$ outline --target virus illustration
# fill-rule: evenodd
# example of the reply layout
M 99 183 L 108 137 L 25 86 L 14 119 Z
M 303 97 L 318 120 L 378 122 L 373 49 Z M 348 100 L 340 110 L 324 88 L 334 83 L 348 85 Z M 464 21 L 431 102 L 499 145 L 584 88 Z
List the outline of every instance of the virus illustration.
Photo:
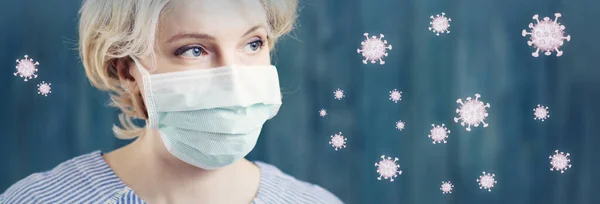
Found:
M 334 147 L 336 151 L 339 149 L 345 148 L 346 146 L 346 144 L 347 138 L 344 137 L 340 131 L 339 133 L 332 135 L 331 134 L 331 139 L 329 143 L 333 147 Z
M 466 102 L 459 98 L 456 102 L 461 105 L 460 109 L 456 109 L 456 113 L 458 113 L 460 117 L 459 118 L 455 117 L 454 120 L 457 124 L 460 119 L 461 121 L 461 126 L 467 126 L 466 130 L 471 132 L 471 126 L 478 127 L 481 122 L 485 128 L 489 125 L 484 121 L 488 116 L 486 108 L 490 108 L 490 104 L 478 100 L 481 96 L 476 93 L 475 96 L 475 100 L 470 97 L 466 97 Z
M 480 189 L 486 189 L 490 192 L 491 192 L 491 188 L 493 188 L 497 182 L 495 179 L 495 174 L 491 174 L 489 173 L 483 172 L 483 176 L 482 174 L 477 181 L 479 183 Z
M 394 103 L 398 103 L 398 101 L 401 101 L 401 97 L 402 91 L 397 91 L 399 90 L 395 89 L 389 92 L 390 93 L 389 97 L 390 96 L 389 100 L 393 101 Z
M 43 82 L 37 85 L 38 89 L 38 94 L 45 96 L 46 96 L 51 93 L 51 84 L 49 83 L 45 83 L 47 82 L 41 81 Z
M 393 45 L 387 45 L 387 40 L 383 40 L 384 36 L 383 34 L 380 34 L 380 37 L 372 36 L 370 39 L 368 33 L 363 33 L 367 40 L 361 41 L 361 49 L 357 49 L 357 54 L 362 52 L 362 56 L 365 57 L 362 63 L 367 64 L 369 60 L 373 65 L 377 60 L 382 65 L 386 63 L 383 60 L 383 58 L 388 56 L 387 50 L 391 50 Z
M 451 131 L 446 128 L 444 124 L 435 126 L 437 125 L 432 124 L 432 127 L 434 127 L 430 130 L 430 134 L 427 136 L 433 140 L 433 144 L 440 143 L 447 143 L 446 138 L 448 138 L 448 135 Z
M 327 110 L 323 109 L 321 109 L 320 111 L 319 109 L 319 113 L 320 117 L 323 117 L 327 116 Z
M 394 160 L 393 161 L 391 157 L 385 157 L 385 155 L 381 155 L 381 160 L 377 163 L 375 163 L 375 166 L 377 166 L 377 172 L 380 176 L 376 179 L 381 180 L 383 176 L 384 179 L 389 179 L 392 183 L 394 180 L 397 176 L 402 174 L 402 172 L 400 169 L 400 165 L 397 164 L 398 158 L 394 158 Z
M 24 78 L 24 81 L 27 81 L 33 78 L 37 78 L 36 72 L 38 71 L 37 67 L 40 63 L 36 61 L 36 62 L 27 55 L 26 56 L 25 54 L 23 59 L 17 59 L 16 62 L 17 62 L 16 69 L 17 71 L 13 74 L 16 76 L 20 76 L 18 77 Z
M 440 190 L 441 190 L 443 194 L 452 193 L 452 191 L 454 187 L 454 185 L 449 181 L 445 182 L 443 180 L 441 186 Z
M 546 120 L 546 119 L 550 117 L 548 107 L 542 106 L 539 104 L 538 103 L 537 108 L 533 109 L 534 113 L 534 119 L 537 120 L 541 120 L 542 122 Z
M 405 129 L 405 122 L 404 122 L 400 120 L 396 122 L 396 129 L 399 129 L 397 130 L 401 131 Z
M 531 18 L 537 21 L 537 24 L 530 23 L 528 27 L 532 30 L 528 32 L 524 29 L 522 32 L 522 36 L 530 35 L 530 40 L 527 42 L 529 46 L 533 46 L 537 50 L 531 54 L 534 57 L 538 57 L 541 50 L 547 56 L 551 55 L 551 51 L 555 51 L 557 57 L 560 57 L 564 52 L 558 49 L 564 44 L 564 40 L 570 41 L 571 37 L 570 35 L 565 35 L 565 26 L 557 22 L 558 18 L 562 16 L 559 12 L 554 14 L 555 18 L 553 22 L 549 17 L 544 17 L 541 22 L 538 18 L 538 14 L 536 14 Z
M 555 150 L 555 154 L 548 157 L 551 159 L 550 165 L 552 166 L 550 170 L 552 171 L 556 170 L 557 171 L 561 171 L 561 173 L 563 173 L 569 168 L 571 168 L 570 160 L 568 157 L 571 155 L 568 153 L 560 152 L 557 150 Z
M 344 91 L 340 89 L 336 89 L 338 90 L 334 91 L 334 98 L 338 100 L 340 100 L 345 97 L 344 92 Z
M 430 16 L 431 20 L 429 30 L 433 32 L 438 36 L 441 34 L 439 33 L 450 33 L 449 29 L 451 20 L 450 18 L 446 17 L 444 12 L 442 12 L 441 15 L 437 14 L 436 16 Z

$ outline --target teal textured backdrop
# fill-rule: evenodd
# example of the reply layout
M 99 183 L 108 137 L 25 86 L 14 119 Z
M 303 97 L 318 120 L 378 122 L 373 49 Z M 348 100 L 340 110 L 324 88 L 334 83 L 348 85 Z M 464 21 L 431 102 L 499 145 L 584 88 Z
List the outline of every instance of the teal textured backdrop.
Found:
M 600 180 L 599 143 L 600 107 L 599 28 L 600 0 L 503 0 L 451 1 L 423 0 L 303 0 L 297 30 L 281 41 L 274 56 L 284 94 L 284 104 L 278 116 L 267 123 L 255 149 L 248 158 L 272 163 L 291 175 L 324 186 L 348 203 L 512 203 L 580 204 L 600 203 L 596 188 Z M 44 171 L 69 158 L 96 150 L 110 151 L 128 143 L 112 137 L 111 125 L 117 121 L 117 111 L 107 107 L 108 95 L 93 88 L 86 78 L 76 51 L 77 13 L 81 2 L 69 0 L 2 0 L 0 4 L 0 123 L 0 191 L 33 172 Z M 562 13 L 561 22 L 573 39 L 563 45 L 564 55 L 531 57 L 532 49 L 520 33 L 531 21 L 534 14 L 553 17 L 554 12 Z M 487 128 L 475 128 L 470 133 L 454 121 L 457 98 L 472 96 L 480 92 L 483 101 L 490 103 Z M 384 65 L 374 64 L 363 65 L 357 51 L 365 31 L 374 36 L 383 33 L 392 47 Z M 394 182 L 379 181 L 374 164 L 382 154 L 398 158 L 403 172 Z M 26 54 L 40 62 L 38 79 L 27 82 L 13 75 L 16 60 Z M 550 170 L 549 157 L 555 149 L 570 153 L 573 166 L 563 174 Z M 428 29 L 430 16 L 442 12 L 452 19 L 450 33 L 437 36 Z M 451 131 L 447 144 L 432 144 L 427 136 L 432 124 L 444 123 Z M 491 192 L 479 189 L 476 180 L 482 171 L 495 173 L 498 182 Z M 340 131 L 348 138 L 347 148 L 336 151 L 328 144 L 329 136 Z M 543 122 L 533 120 L 533 109 L 538 104 L 549 106 L 551 118 Z M 52 83 L 52 93 L 47 97 L 37 95 L 36 84 L 43 80 Z M 450 180 L 455 186 L 452 194 L 443 195 L 439 189 L 442 180 Z M 392 88 L 403 91 L 403 99 L 397 104 L 387 99 Z M 333 90 L 344 89 L 347 98 L 338 101 L 333 98 Z M 394 128 L 397 120 L 406 121 L 406 129 L 400 132 Z M 317 114 L 322 107 L 330 114 L 322 118 Z

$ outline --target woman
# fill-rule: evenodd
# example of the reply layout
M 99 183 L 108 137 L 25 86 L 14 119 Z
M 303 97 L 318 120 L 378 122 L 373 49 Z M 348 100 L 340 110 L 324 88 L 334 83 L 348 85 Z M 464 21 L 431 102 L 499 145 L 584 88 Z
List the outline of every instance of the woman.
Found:
M 98 151 L 71 159 L 46 172 L 34 174 L 16 183 L 0 196 L 0 203 L 223 203 L 342 203 L 339 199 L 323 188 L 294 179 L 268 164 L 249 161 L 243 158 L 253 149 L 264 122 L 275 116 L 281 104 L 277 71 L 270 63 L 270 53 L 277 39 L 291 30 L 295 20 L 297 4 L 295 0 L 114 0 L 86 0 L 80 11 L 79 40 L 81 57 L 88 77 L 93 85 L 103 90 L 111 91 L 112 104 L 123 112 L 120 118 L 123 129 L 116 126 L 112 129 L 119 138 L 137 138 L 131 144 L 106 154 Z M 137 127 L 132 121 L 135 117 L 146 120 L 146 127 Z

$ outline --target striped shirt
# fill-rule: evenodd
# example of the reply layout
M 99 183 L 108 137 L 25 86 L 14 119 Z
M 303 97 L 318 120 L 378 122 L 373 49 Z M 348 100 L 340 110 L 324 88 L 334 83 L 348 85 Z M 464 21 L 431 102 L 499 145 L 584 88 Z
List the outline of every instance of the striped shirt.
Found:
M 79 156 L 62 163 L 51 170 L 45 172 L 35 173 L 17 182 L 0 195 L 0 204 L 46 204 L 55 203 L 60 204 L 83 203 L 116 204 L 142 204 L 146 203 L 130 188 L 125 185 L 116 175 L 105 161 L 100 150 L 91 153 Z M 271 203 L 289 203 L 332 204 L 343 203 L 335 195 L 318 186 L 298 180 L 291 176 L 285 174 L 272 165 L 260 162 L 254 162 L 261 170 L 259 189 L 257 194 L 252 203 L 256 204 Z

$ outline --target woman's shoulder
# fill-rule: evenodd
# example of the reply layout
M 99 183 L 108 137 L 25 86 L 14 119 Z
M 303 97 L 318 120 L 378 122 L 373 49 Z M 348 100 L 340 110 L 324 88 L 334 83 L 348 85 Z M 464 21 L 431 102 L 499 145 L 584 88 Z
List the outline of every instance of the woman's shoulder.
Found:
M 299 203 L 309 203 L 322 204 L 320 203 L 334 204 L 343 203 L 337 196 L 325 189 L 317 185 L 296 179 L 295 177 L 286 174 L 274 166 L 263 162 L 256 161 L 254 162 L 261 170 L 261 179 L 258 193 L 255 199 L 255 203 L 288 203 L 292 201 Z
M 49 171 L 34 173 L 17 182 L 7 189 L 4 193 L 0 194 L 0 203 L 77 203 L 77 201 L 104 200 L 108 200 L 115 194 L 125 186 L 108 184 L 119 184 L 118 179 L 104 161 L 100 151 L 96 151 L 88 154 L 81 155 L 61 163 Z

